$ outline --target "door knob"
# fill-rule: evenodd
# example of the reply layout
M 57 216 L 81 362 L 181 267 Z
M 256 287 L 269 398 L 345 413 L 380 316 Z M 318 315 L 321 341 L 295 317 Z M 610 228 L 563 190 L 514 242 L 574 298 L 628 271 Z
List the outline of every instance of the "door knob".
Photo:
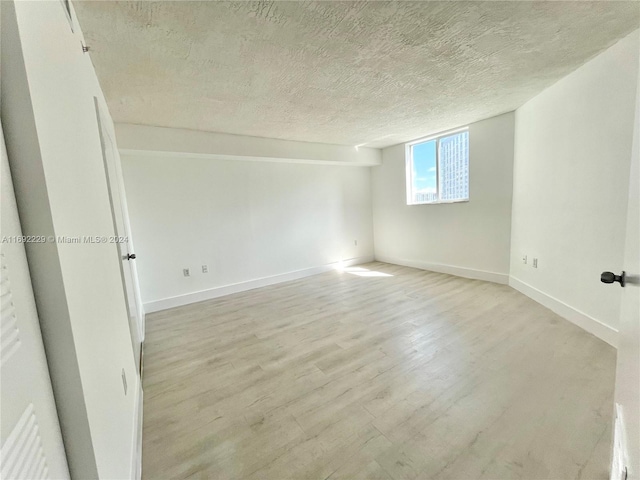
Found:
M 127 254 L 125 258 L 127 260 L 134 260 L 136 259 L 136 255 L 134 254 Z
M 621 275 L 615 275 L 614 273 L 610 272 L 603 272 L 601 275 L 601 282 L 604 283 L 610 284 L 615 282 L 619 282 L 622 288 L 623 287 L 625 286 L 625 271 L 622 271 Z

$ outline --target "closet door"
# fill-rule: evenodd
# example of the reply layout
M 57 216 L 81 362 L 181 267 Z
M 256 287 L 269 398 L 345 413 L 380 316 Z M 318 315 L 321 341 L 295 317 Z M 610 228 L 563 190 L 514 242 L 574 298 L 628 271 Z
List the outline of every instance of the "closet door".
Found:
M 47 363 L 28 268 L 24 245 L 17 240 L 22 236 L 1 124 L 0 126 L 0 145 L 1 167 L 0 184 L 1 204 L 1 240 L 0 248 L 1 290 L 0 302 L 1 318 L 0 347 L 0 479 L 68 479 L 69 475 Z

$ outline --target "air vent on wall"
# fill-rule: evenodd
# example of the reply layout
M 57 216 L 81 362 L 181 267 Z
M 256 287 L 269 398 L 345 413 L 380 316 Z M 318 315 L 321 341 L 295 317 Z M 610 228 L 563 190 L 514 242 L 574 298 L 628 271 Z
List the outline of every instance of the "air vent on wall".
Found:
M 46 459 L 43 451 L 39 428 L 33 404 L 29 404 L 8 437 L 1 449 L 1 465 L 0 478 L 39 480 L 48 478 L 48 469 Z
M 8 269 L 5 263 L 5 257 L 3 252 L 0 256 L 1 285 L 0 283 L 0 315 L 1 319 L 0 342 L 0 365 L 4 365 L 9 358 L 18 350 L 21 344 L 20 339 L 20 333 L 17 326 L 17 320 L 13 301 Z

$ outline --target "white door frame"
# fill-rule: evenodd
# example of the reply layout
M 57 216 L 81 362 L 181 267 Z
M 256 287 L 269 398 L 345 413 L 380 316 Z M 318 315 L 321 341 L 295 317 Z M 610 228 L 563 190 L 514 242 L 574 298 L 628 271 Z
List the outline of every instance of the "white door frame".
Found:
M 616 371 L 614 436 L 611 475 L 611 480 L 640 480 L 640 67 L 638 77 L 635 120 L 630 172 L 625 248 L 623 266 L 626 274 L 625 283 L 622 295 Z
M 116 237 L 126 238 L 125 242 L 118 242 L 119 263 L 130 327 L 133 350 L 139 372 L 142 365 L 142 347 L 144 340 L 144 313 L 140 296 L 137 272 L 134 259 L 130 257 L 135 253 L 132 239 L 124 184 L 118 150 L 112 137 L 105 127 L 102 115 L 102 108 L 97 97 L 94 97 L 94 102 L 104 165 L 113 222 L 114 233 Z

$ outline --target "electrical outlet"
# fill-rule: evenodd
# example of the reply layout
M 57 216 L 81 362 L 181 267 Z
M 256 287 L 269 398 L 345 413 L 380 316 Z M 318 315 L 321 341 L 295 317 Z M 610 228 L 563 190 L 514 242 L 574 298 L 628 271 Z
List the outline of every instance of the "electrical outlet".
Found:
M 538 260 L 537 258 L 533 258 L 533 260 L 532 264 L 533 268 L 538 268 Z
M 189 277 L 190 275 L 190 269 L 188 268 L 184 268 L 183 270 L 183 274 L 185 277 Z
M 125 372 L 124 368 L 123 368 L 121 373 L 123 385 L 124 393 L 126 397 L 128 387 L 127 386 L 126 372 Z
M 522 259 L 523 263 L 523 264 L 527 264 L 527 255 L 524 255 Z
M 202 273 L 208 273 L 208 266 L 206 265 L 202 265 Z

